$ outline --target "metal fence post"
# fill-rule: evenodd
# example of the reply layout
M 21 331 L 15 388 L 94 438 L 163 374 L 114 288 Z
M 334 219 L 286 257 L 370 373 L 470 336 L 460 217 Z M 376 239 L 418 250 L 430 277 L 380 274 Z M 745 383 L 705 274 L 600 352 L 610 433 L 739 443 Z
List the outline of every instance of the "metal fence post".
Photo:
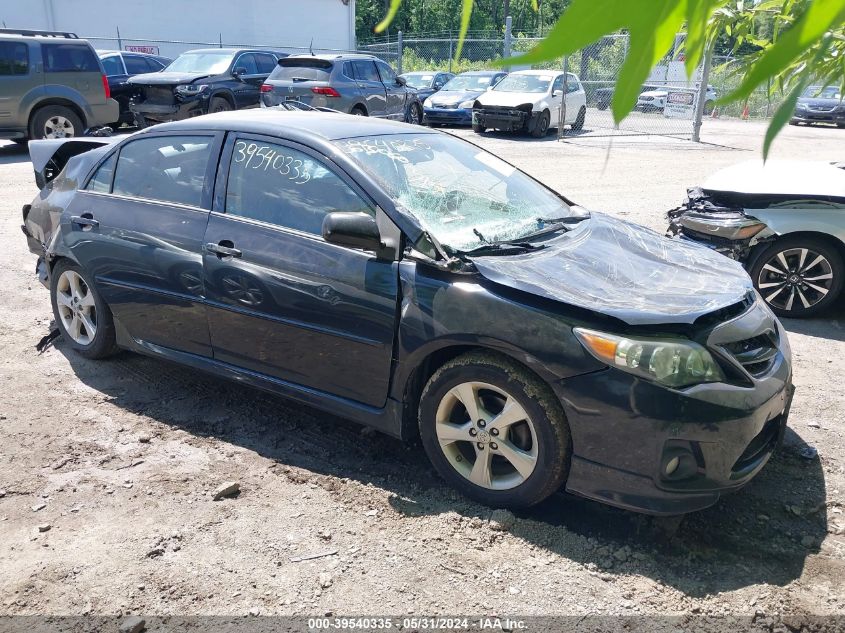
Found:
M 116 32 L 117 36 L 118 48 L 119 50 L 123 50 L 123 48 L 121 36 L 119 28 L 119 26 L 116 26 Z
M 703 115 L 706 99 L 711 63 L 712 65 L 712 44 L 705 49 L 702 72 L 696 103 L 695 115 L 691 140 L 696 143 L 700 142 L 700 131 L 702 124 Z
M 506 60 L 511 57 L 512 17 L 508 15 L 505 22 L 504 44 L 503 49 L 503 56 Z M 509 66 L 505 68 L 509 71 L 510 67 Z
M 401 30 L 399 30 L 397 36 L 397 74 L 402 74 L 403 70 L 403 34 Z
M 559 118 L 557 130 L 557 135 L 558 141 L 564 137 L 565 133 L 564 127 L 566 119 L 566 96 L 568 88 L 567 75 L 568 71 L 569 59 L 566 55 L 563 60 L 564 86 L 563 93 L 561 97 L 561 106 L 559 112 Z
M 449 35 L 449 66 L 448 70 L 451 74 L 452 68 L 454 53 L 454 44 L 451 29 Z

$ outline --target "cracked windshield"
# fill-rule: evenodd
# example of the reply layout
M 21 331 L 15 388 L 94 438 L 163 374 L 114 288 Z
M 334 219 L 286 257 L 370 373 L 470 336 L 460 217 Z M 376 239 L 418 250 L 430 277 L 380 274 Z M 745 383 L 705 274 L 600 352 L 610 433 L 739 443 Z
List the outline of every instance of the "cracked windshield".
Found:
M 424 228 L 440 242 L 456 250 L 466 251 L 491 243 L 518 239 L 543 228 L 545 222 L 570 216 L 570 209 L 563 200 L 504 161 L 470 144 L 446 135 L 436 134 L 403 134 L 386 136 L 362 137 L 339 141 L 338 145 L 376 179 L 401 207 L 416 217 Z

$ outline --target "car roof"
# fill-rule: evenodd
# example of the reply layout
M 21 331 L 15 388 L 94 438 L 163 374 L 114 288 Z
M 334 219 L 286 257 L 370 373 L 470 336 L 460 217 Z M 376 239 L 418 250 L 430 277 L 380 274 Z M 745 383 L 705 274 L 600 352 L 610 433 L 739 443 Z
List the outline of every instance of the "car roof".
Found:
M 467 75 L 476 76 L 490 76 L 498 74 L 507 74 L 507 71 L 503 70 L 482 70 L 478 71 L 467 71 L 459 74 L 456 76 L 469 76 Z
M 235 48 L 215 48 L 192 49 L 179 54 L 200 53 L 206 54 L 211 53 L 220 53 L 233 54 L 247 52 L 257 52 L 276 53 L 278 52 L 270 49 Z
M 290 60 L 305 59 L 317 59 L 330 61 L 339 60 L 346 60 L 363 59 L 372 60 L 379 59 L 375 56 L 366 54 L 352 54 L 339 53 L 335 54 L 316 54 L 312 55 L 308 54 L 289 55 L 286 59 Z
M 541 75 L 543 76 L 551 74 L 557 75 L 564 73 L 558 70 L 532 70 L 529 69 L 525 70 L 521 70 L 515 71 L 509 74 L 524 75 L 532 75 L 536 76 Z
M 230 131 L 279 136 L 293 140 L 315 136 L 328 140 L 356 137 L 411 133 L 424 134 L 437 134 L 437 132 L 426 128 L 388 120 L 337 113 L 274 110 L 272 107 L 218 113 L 157 125 L 150 131 Z
M 446 71 L 413 71 L 411 72 L 407 72 L 402 74 L 402 76 L 415 75 L 432 75 L 444 72 L 448 72 Z

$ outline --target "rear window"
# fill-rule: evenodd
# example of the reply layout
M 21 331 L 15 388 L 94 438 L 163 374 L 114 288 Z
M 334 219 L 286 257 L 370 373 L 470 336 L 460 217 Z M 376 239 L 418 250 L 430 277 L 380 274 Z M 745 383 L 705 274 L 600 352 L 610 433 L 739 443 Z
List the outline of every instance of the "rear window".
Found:
M 28 72 L 28 49 L 26 43 L 12 42 L 0 42 L 0 75 L 26 75 Z
M 44 58 L 44 67 L 46 72 L 100 72 L 100 66 L 93 50 L 88 46 L 77 44 L 42 44 L 42 54 Z
M 333 67 L 333 63 L 327 60 L 315 59 L 298 59 L 287 58 L 279 60 L 276 67 L 270 75 L 268 79 L 312 81 L 328 81 L 330 77 Z

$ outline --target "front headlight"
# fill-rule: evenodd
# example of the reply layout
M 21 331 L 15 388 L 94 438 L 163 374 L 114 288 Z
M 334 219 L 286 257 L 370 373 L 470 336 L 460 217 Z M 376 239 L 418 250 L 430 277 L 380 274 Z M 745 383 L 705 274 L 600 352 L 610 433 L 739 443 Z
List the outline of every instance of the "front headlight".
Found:
M 710 234 L 729 240 L 747 240 L 759 233 L 768 226 L 754 217 L 738 216 L 716 217 L 709 215 L 688 214 L 681 217 L 680 222 L 682 226 L 693 231 Z
M 655 339 L 635 337 L 624 337 L 581 328 L 574 328 L 575 335 L 588 352 L 602 362 L 628 373 L 671 387 L 681 387 L 704 383 L 725 381 L 725 377 L 720 367 L 706 349 L 697 343 L 684 339 Z
M 181 95 L 186 96 L 191 96 L 200 94 L 206 91 L 210 87 L 206 84 L 189 84 L 185 85 L 176 85 L 176 92 Z
M 424 107 L 429 108 L 433 107 L 432 106 L 432 102 L 430 98 L 426 98 L 423 103 Z
M 471 109 L 476 101 L 474 99 L 470 99 L 460 103 L 459 106 L 460 109 Z

